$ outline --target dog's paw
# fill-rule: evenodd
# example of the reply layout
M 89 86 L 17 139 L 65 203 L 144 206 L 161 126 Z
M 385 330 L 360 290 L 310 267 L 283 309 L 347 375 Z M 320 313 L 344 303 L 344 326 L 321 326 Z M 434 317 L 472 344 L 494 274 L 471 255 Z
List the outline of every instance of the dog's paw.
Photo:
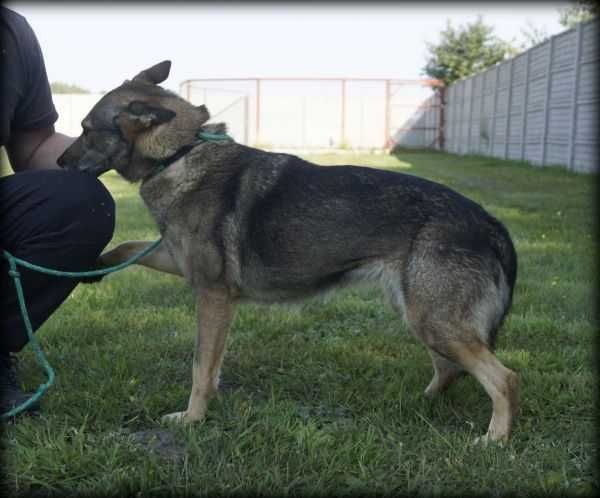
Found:
M 186 411 L 176 412 L 170 414 L 164 415 L 161 419 L 162 423 L 173 424 L 188 424 L 201 421 L 204 418 L 202 417 L 193 416 Z
M 187 412 L 184 411 L 180 412 L 176 412 L 169 414 L 165 415 L 161 417 L 161 421 L 164 423 L 186 423 L 186 413 Z
M 499 447 L 504 447 L 505 439 L 506 438 L 502 438 L 494 439 L 489 433 L 482 436 L 475 438 L 473 442 L 473 446 L 478 446 L 483 448 L 487 448 L 489 446 L 495 445 Z

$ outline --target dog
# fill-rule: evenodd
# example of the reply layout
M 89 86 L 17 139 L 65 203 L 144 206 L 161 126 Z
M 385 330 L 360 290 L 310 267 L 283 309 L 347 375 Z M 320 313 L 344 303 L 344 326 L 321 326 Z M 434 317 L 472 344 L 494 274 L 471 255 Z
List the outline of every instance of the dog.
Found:
M 503 440 L 509 438 L 519 406 L 519 375 L 502 364 L 493 352 L 497 333 L 510 307 L 517 274 L 517 256 L 507 228 L 476 203 L 443 185 L 411 175 L 359 166 L 318 166 L 289 154 L 266 152 L 230 141 L 200 139 L 198 132 L 225 133 L 224 123 L 208 124 L 210 114 L 204 105 L 196 106 L 158 85 L 170 74 L 170 60 L 144 70 L 101 98 L 82 122 L 83 133 L 57 160 L 61 167 L 98 175 L 112 168 L 129 182 L 141 182 L 140 193 L 163 237 L 158 249 L 137 262 L 146 267 L 184 277 L 197 296 L 198 328 L 193 364 L 193 384 L 187 409 L 164 416 L 163 420 L 187 423 L 204 419 L 210 399 L 216 394 L 227 335 L 237 303 L 248 301 L 272 303 L 295 301 L 337 287 L 360 282 L 380 283 L 393 308 L 403 315 L 412 334 L 427 347 L 433 364 L 433 378 L 424 392 L 431 397 L 445 389 L 462 373 L 474 375 L 492 400 L 493 412 L 484 440 Z M 148 241 L 129 241 L 99 256 L 98 268 L 118 264 L 149 245 Z

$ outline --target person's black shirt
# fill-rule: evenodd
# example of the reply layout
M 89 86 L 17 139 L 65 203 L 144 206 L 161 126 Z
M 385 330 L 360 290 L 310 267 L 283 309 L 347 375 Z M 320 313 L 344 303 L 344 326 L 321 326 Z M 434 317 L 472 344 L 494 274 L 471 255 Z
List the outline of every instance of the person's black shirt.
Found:
M 41 49 L 34 32 L 24 17 L 9 9 L 0 6 L 0 146 L 6 145 L 14 132 L 50 127 L 57 121 L 58 115 L 54 106 Z

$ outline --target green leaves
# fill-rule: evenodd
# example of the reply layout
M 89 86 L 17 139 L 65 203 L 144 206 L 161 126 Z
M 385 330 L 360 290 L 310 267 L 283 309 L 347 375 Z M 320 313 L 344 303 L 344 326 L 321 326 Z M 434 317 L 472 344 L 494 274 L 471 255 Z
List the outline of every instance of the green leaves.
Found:
M 473 75 L 514 55 L 517 51 L 511 45 L 495 36 L 492 27 L 483 23 L 480 16 L 477 21 L 455 29 L 448 20 L 446 30 L 441 31 L 439 44 L 426 43 L 430 54 L 426 65 L 423 70 L 426 75 L 443 81 L 448 85 L 460 79 Z
M 574 28 L 578 23 L 588 21 L 597 16 L 600 11 L 600 7 L 597 1 L 593 0 L 578 0 L 559 10 L 560 19 L 559 20 L 560 24 L 569 29 Z

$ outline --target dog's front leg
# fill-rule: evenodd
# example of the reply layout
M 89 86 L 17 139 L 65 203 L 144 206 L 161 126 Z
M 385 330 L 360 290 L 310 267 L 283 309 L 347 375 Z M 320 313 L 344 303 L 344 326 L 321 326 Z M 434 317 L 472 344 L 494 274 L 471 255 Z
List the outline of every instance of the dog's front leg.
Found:
M 99 258 L 98 263 L 100 268 L 117 265 L 129 259 L 150 246 L 154 242 L 146 241 L 129 241 L 121 244 L 112 250 L 102 254 Z M 182 276 L 182 272 L 169 253 L 164 243 L 161 243 L 158 247 L 148 254 L 137 261 L 137 265 L 145 266 L 155 270 Z
M 226 290 L 201 290 L 197 301 L 198 329 L 193 364 L 193 384 L 188 406 L 186 411 L 173 413 L 163 417 L 163 421 L 174 421 L 186 423 L 200 421 L 204 418 L 209 400 L 217 393 L 220 369 L 224 353 L 226 339 L 234 313 L 234 304 Z

